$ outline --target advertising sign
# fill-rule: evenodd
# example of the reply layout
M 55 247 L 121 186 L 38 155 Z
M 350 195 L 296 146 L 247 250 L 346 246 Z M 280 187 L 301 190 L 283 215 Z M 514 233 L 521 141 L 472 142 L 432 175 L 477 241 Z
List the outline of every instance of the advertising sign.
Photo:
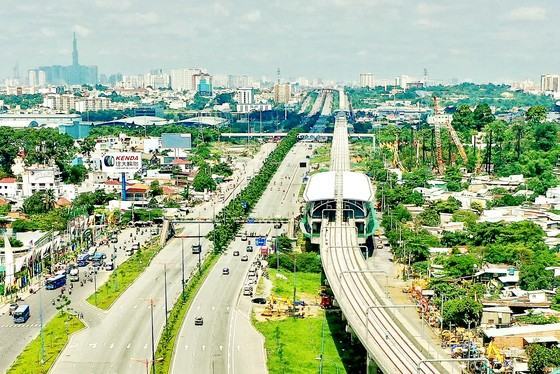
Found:
M 102 165 L 102 171 L 110 173 L 112 172 L 117 173 L 122 173 L 135 172 L 141 169 L 142 165 L 141 154 L 139 153 L 123 152 L 116 152 L 114 153 L 108 153 L 103 156 Z

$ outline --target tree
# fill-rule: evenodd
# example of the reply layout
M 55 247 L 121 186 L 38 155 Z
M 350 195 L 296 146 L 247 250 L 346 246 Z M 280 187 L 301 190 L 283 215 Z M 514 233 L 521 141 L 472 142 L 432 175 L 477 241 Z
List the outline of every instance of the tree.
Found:
M 544 106 L 540 105 L 536 105 L 529 108 L 525 116 L 526 121 L 532 124 L 536 123 L 540 123 L 544 121 L 546 118 L 548 111 Z
M 439 225 L 440 223 L 440 218 L 439 214 L 435 208 L 433 207 L 428 207 L 417 216 L 418 218 L 419 223 L 426 226 L 434 227 Z
M 214 191 L 216 188 L 216 182 L 212 179 L 210 175 L 207 174 L 205 170 L 201 168 L 198 172 L 196 176 L 193 181 L 193 189 L 198 192 L 203 192 L 201 191 L 207 190 Z
M 488 104 L 486 103 L 479 103 L 476 107 L 473 113 L 473 117 L 475 122 L 475 126 L 477 131 L 481 131 L 486 125 L 492 122 L 495 118 Z
M 477 212 L 480 215 L 483 211 L 484 209 L 480 203 L 476 201 L 472 201 L 470 205 L 470 208 Z
M 530 262 L 522 264 L 520 268 L 519 281 L 520 287 L 525 290 L 540 290 L 544 289 L 549 290 L 555 286 L 555 281 L 554 272 L 546 270 L 546 267 L 551 266 L 555 266 L 559 263 L 555 254 L 547 250 L 537 252 L 530 261 Z
M 458 132 L 462 134 L 468 134 L 471 130 L 475 128 L 475 124 L 474 115 L 468 104 L 467 106 L 464 104 L 459 106 L 453 115 L 452 125 L 454 129 Z M 465 138 L 465 136 L 462 137 Z
M 151 197 L 154 197 L 159 196 L 163 194 L 163 190 L 159 183 L 159 181 L 155 180 L 150 183 L 150 191 L 149 193 Z
M 557 125 L 549 122 L 544 123 L 536 123 L 534 126 L 534 130 L 535 144 L 537 149 L 543 151 L 549 151 L 556 145 L 558 138 L 558 134 Z
M 529 358 L 528 365 L 531 374 L 539 374 L 547 372 L 545 369 L 554 367 L 560 365 L 560 348 L 556 347 L 548 348 L 540 344 L 532 344 L 527 347 L 527 354 Z
M 55 202 L 54 197 L 54 193 L 51 189 L 47 191 L 39 191 L 35 193 L 29 197 L 25 199 L 22 205 L 22 211 L 27 214 L 37 214 L 46 213 L 54 207 Z
M 453 278 L 465 277 L 474 274 L 475 267 L 478 262 L 474 256 L 470 254 L 466 254 L 464 255 L 453 255 L 447 258 L 446 265 L 446 271 L 449 276 Z
M 462 174 L 458 166 L 450 166 L 445 170 L 445 174 L 443 178 L 446 183 L 447 183 L 447 187 L 449 191 L 460 191 L 462 188 L 461 182 L 462 180 Z
M 67 176 L 66 181 L 72 184 L 78 184 L 84 181 L 87 175 L 87 169 L 82 165 L 75 165 L 70 168 L 70 169 L 67 174 Z
M 452 324 L 458 327 L 464 327 L 475 326 L 479 320 L 482 312 L 483 305 L 470 296 L 466 296 L 460 298 L 450 299 L 444 303 L 443 314 L 444 325 Z
M 478 216 L 475 212 L 468 210 L 458 210 L 453 213 L 452 218 L 453 222 L 464 222 L 467 227 L 473 226 L 477 221 L 478 220 Z
M 222 176 L 231 176 L 233 173 L 233 171 L 229 164 L 225 163 L 226 162 L 222 162 L 217 164 L 212 167 L 212 173 L 215 174 Z

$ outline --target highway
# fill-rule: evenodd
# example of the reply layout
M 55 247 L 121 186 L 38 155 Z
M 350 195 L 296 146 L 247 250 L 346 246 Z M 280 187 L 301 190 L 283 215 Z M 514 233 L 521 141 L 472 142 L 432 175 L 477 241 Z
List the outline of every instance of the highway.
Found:
M 174 238 L 169 241 L 153 260 L 151 264 L 107 312 L 100 312 L 101 316 L 84 330 L 72 336 L 68 344 L 51 370 L 52 373 L 136 373 L 145 371 L 146 360 L 151 359 L 151 347 L 150 300 L 153 300 L 154 332 L 156 346 L 163 329 L 165 319 L 164 274 L 164 265 L 167 271 L 167 294 L 169 310 L 181 293 L 181 245 L 185 250 L 185 259 L 186 277 L 196 268 L 199 256 L 191 254 L 191 245 L 198 243 L 198 239 L 184 239 Z M 235 171 L 234 178 L 242 182 L 236 190 L 238 193 L 247 182 L 247 176 L 252 176 L 259 169 L 267 155 L 274 149 L 276 143 L 265 143 L 254 158 L 250 159 L 244 168 Z M 188 217 L 211 217 L 227 203 L 215 200 L 203 203 L 192 209 Z M 198 232 L 198 225 L 192 224 L 185 227 L 187 233 L 195 236 Z M 202 239 L 203 255 L 208 252 L 210 245 L 206 239 Z M 201 225 L 201 234 L 205 235 L 212 225 Z
M 429 343 L 417 337 L 409 336 L 411 330 L 406 331 L 406 321 L 398 321 L 398 312 L 390 311 L 390 308 L 379 308 L 379 306 L 390 305 L 390 301 L 381 296 L 383 291 L 368 268 L 357 241 L 355 226 L 351 220 L 345 221 L 342 214 L 342 172 L 350 169 L 347 124 L 345 117 L 337 117 L 331 151 L 331 170 L 336 172 L 335 190 L 337 211 L 335 220 L 330 222 L 326 219 L 322 226 L 320 250 L 324 270 L 330 286 L 349 324 L 369 353 L 384 373 L 436 373 L 441 372 L 431 364 L 421 364 L 421 370 L 417 372 L 417 366 L 424 360 L 429 358 L 424 350 L 429 348 Z
M 43 323 L 46 324 L 56 313 L 55 306 L 50 302 L 60 295 L 60 290 L 46 290 L 42 288 L 39 292 L 32 294 L 23 301 L 17 303 L 30 305 L 31 316 L 25 324 L 14 324 L 11 316 L 3 309 L 0 318 L 0 351 L 0 372 L 6 372 L 17 356 L 40 332 L 40 305 L 42 305 L 43 313 Z M 130 235 L 134 232 L 134 241 L 143 244 L 151 237 L 149 228 L 143 229 L 143 234 L 136 234 L 136 228 L 126 228 L 118 234 L 118 243 L 100 246 L 98 250 L 110 257 L 113 252 L 114 246 L 121 246 L 130 245 L 131 241 Z M 73 293 L 68 297 L 72 300 L 70 307 L 79 312 L 84 312 L 84 299 L 94 292 L 94 285 L 91 281 L 81 287 L 79 282 L 73 282 Z M 97 275 L 97 285 L 104 283 L 109 277 L 111 272 L 101 269 Z M 123 249 L 116 252 L 117 256 L 114 263 L 118 265 L 128 258 Z M 80 268 L 81 279 L 87 268 Z
M 249 297 L 241 294 L 249 268 L 258 255 L 257 247 L 253 253 L 246 253 L 247 243 L 237 238 L 229 247 L 227 253 L 220 258 L 198 293 L 186 317 L 178 339 L 172 365 L 172 373 L 223 373 L 258 374 L 266 372 L 264 342 L 261 336 L 252 326 L 250 320 L 251 305 Z M 311 155 L 310 143 L 298 143 L 288 154 L 252 213 L 250 217 L 292 217 L 296 214 L 298 196 L 305 168 L 299 168 L 299 162 L 306 159 L 306 155 Z M 268 224 L 246 224 L 241 231 L 254 232 L 260 235 L 269 234 L 269 238 L 279 234 L 285 230 L 286 224 L 279 230 Z M 235 249 L 239 251 L 241 256 L 245 254 L 249 256 L 249 262 L 241 262 L 239 257 L 231 255 Z M 194 318 L 201 315 L 204 319 L 204 326 L 194 326 Z M 225 266 L 230 269 L 230 275 L 222 275 L 222 270 Z

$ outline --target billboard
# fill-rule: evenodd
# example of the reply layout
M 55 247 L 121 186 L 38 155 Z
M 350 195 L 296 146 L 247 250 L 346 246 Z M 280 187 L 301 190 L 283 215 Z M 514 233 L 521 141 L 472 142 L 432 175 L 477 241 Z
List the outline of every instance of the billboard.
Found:
M 162 133 L 161 138 L 162 148 L 180 149 L 191 150 L 192 146 L 191 134 L 185 133 Z
M 122 152 L 112 152 L 104 155 L 102 161 L 102 171 L 109 173 L 134 173 L 142 168 L 142 161 L 140 153 Z

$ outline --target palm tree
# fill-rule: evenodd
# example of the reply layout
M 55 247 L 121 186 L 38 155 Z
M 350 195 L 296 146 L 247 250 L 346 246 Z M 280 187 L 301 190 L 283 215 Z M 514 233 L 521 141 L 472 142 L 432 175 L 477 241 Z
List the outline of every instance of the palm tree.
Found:
M 49 190 L 44 191 L 42 198 L 43 206 L 45 211 L 49 211 L 54 208 L 56 201 L 54 193 L 55 192 L 51 189 L 47 189 Z

